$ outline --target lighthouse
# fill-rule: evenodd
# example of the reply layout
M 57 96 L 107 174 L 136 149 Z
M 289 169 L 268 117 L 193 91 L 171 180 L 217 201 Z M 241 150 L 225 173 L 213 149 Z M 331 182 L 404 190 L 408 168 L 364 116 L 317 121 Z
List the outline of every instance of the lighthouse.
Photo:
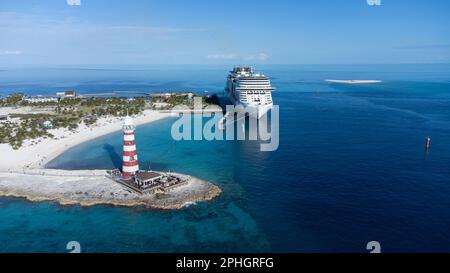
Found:
M 135 174 L 139 171 L 139 167 L 136 149 L 135 137 L 134 134 L 135 126 L 131 117 L 127 116 L 124 120 L 123 130 L 124 132 L 123 155 L 123 162 L 122 173 L 124 177 L 130 177 Z

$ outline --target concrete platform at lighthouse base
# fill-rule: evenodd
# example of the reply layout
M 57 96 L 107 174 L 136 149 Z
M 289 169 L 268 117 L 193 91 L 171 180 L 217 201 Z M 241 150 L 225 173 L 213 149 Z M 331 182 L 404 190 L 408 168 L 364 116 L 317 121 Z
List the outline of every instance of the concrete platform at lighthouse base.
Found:
M 145 194 L 166 193 L 178 187 L 188 184 L 189 180 L 186 176 L 174 173 L 168 173 L 149 171 L 140 171 L 132 176 L 126 177 L 120 176 L 118 170 L 112 170 L 114 171 L 109 171 L 107 176 L 113 181 L 122 185 L 136 192 L 136 193 Z
M 118 183 L 114 183 L 109 177 L 108 179 L 106 170 L 92 170 L 74 171 L 43 169 L 37 169 L 35 170 L 0 172 L 0 196 L 18 197 L 25 198 L 31 201 L 54 201 L 64 205 L 72 205 L 91 206 L 95 205 L 136 206 L 140 206 L 148 208 L 165 209 L 180 209 L 198 202 L 209 201 L 221 194 L 221 189 L 212 183 L 188 175 L 171 173 L 172 174 L 183 179 L 185 183 L 168 191 L 156 192 L 153 194 L 142 194 L 134 191 Z

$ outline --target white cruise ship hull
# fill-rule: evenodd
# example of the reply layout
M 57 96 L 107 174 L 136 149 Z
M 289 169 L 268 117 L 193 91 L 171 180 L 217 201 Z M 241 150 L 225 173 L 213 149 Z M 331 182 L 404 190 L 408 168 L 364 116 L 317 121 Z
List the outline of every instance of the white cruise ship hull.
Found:
M 247 106 L 236 108 L 245 113 L 248 113 L 249 117 L 256 119 L 259 119 L 265 115 L 266 115 L 269 110 L 272 109 L 272 105 L 245 105 Z
M 231 93 L 228 93 L 229 98 L 235 107 L 235 109 L 239 112 L 243 114 L 248 114 L 248 116 L 252 118 L 259 119 L 265 115 L 268 111 L 272 109 L 273 105 L 273 104 L 260 105 L 250 104 L 245 104 L 238 101 L 236 99 Z

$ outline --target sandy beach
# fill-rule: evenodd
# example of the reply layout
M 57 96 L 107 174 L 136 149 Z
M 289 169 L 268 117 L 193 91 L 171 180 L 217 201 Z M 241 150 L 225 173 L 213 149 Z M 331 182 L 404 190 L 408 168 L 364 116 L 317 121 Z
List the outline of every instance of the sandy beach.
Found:
M 67 129 L 55 129 L 48 131 L 56 137 L 36 140 L 26 140 L 20 149 L 15 150 L 8 144 L 0 144 L 0 171 L 21 171 L 24 169 L 37 169 L 42 168 L 51 160 L 61 154 L 66 150 L 74 146 L 101 136 L 121 130 L 123 123 L 123 118 L 107 117 L 109 118 L 100 118 L 97 123 L 91 126 L 80 125 L 74 132 Z M 158 111 L 150 110 L 145 110 L 143 114 L 133 117 L 135 124 L 140 125 L 156 121 L 165 118 L 170 117 L 172 113 L 162 113 Z

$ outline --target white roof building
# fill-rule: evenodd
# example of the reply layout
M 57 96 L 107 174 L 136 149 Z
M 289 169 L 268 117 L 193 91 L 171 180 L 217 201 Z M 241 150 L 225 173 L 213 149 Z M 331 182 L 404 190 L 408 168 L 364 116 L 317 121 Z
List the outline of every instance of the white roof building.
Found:
M 48 102 L 57 102 L 58 100 L 58 98 L 54 97 L 47 97 L 41 96 L 38 96 L 34 97 L 28 97 L 24 99 L 27 102 L 31 103 Z

